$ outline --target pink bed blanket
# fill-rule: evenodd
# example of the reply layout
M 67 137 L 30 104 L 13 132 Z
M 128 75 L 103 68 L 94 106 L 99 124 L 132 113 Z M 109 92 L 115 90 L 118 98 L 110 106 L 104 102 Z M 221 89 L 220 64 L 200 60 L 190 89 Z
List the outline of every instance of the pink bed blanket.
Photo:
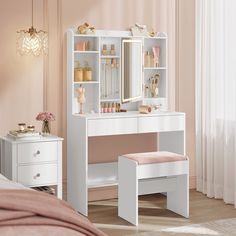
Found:
M 21 190 L 13 189 L 15 190 L 0 190 L 0 235 L 8 236 L 13 235 L 56 235 L 79 236 L 83 235 L 90 236 L 105 236 L 105 234 L 94 226 L 89 220 L 72 209 L 69 204 L 64 201 L 60 200 L 53 196 L 40 192 L 25 189 Z

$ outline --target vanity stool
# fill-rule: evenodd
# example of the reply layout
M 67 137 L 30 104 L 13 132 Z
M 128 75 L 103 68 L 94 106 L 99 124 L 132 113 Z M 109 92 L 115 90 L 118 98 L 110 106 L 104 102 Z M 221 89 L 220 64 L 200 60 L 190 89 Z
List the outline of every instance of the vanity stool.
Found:
M 160 152 L 138 153 L 119 156 L 118 163 L 118 207 L 118 215 L 129 222 L 135 225 L 138 225 L 138 195 L 142 195 L 156 193 L 167 193 L 167 209 L 172 211 L 187 218 L 189 217 L 189 162 L 187 157 L 179 154 L 161 151 Z

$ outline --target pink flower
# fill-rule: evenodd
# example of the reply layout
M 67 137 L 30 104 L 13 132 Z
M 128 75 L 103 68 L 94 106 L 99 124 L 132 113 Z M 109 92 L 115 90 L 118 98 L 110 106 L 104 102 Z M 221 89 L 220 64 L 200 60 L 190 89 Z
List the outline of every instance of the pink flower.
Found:
M 55 121 L 55 117 L 53 113 L 49 112 L 41 112 L 37 115 L 36 120 L 43 121 Z

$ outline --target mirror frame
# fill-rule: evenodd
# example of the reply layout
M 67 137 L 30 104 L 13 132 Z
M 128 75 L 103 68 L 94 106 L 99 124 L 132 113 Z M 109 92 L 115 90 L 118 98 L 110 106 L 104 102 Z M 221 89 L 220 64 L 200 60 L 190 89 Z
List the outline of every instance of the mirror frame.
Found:
M 133 101 L 138 101 L 142 99 L 142 95 L 143 77 L 143 43 L 142 39 L 123 39 L 122 42 L 122 56 L 121 61 L 122 59 L 121 74 L 121 103 L 125 103 Z M 125 99 L 124 96 L 124 60 L 125 62 L 124 55 L 124 44 L 127 43 L 133 43 L 131 42 L 139 43 L 140 45 L 141 52 L 140 55 L 141 65 L 139 69 L 140 69 L 140 76 L 141 74 L 140 83 L 140 96 L 138 96 L 130 98 Z M 138 68 L 137 69 L 138 71 Z

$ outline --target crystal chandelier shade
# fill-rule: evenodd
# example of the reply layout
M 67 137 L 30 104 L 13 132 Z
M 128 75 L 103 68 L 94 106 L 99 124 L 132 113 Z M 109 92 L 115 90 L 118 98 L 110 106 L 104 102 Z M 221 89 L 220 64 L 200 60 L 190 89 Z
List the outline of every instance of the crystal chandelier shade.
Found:
M 37 31 L 33 26 L 33 0 L 32 1 L 32 27 L 27 30 L 23 30 L 17 31 L 17 51 L 20 55 L 24 55 L 31 54 L 35 56 L 39 56 L 41 54 L 47 54 L 48 50 L 48 33 L 42 30 Z

